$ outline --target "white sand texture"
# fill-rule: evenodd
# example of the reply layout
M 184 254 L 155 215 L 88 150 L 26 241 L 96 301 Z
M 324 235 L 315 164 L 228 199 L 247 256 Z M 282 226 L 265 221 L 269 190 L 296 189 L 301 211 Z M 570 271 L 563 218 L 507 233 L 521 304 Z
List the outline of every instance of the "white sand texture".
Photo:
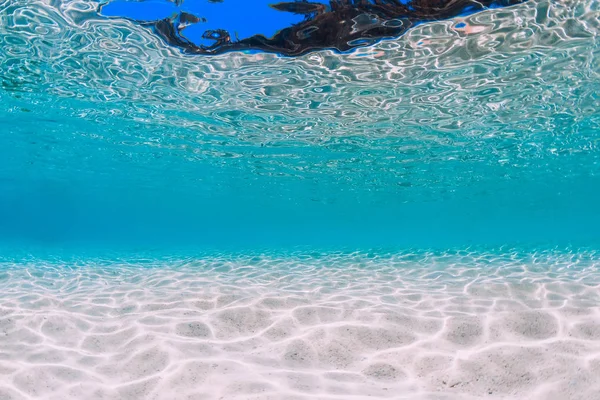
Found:
M 400 253 L 396 254 L 338 253 L 276 256 L 217 256 L 180 260 L 150 260 L 66 262 L 34 260 L 2 263 L 0 271 L 0 399 L 375 399 L 600 399 L 600 256 L 592 252 L 522 252 L 505 250 L 501 252 Z

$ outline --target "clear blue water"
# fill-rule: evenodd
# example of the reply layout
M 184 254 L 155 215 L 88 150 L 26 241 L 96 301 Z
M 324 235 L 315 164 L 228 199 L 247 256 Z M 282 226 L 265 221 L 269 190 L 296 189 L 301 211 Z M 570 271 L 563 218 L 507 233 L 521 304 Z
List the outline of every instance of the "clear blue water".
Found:
M 193 56 L 165 43 L 153 30 L 128 19 L 99 16 L 99 2 L 87 0 L 0 0 L 0 399 L 121 399 L 125 400 L 220 399 L 474 399 L 600 399 L 600 110 L 600 1 L 534 1 L 418 25 L 401 36 L 348 52 L 316 51 L 294 58 L 259 52 Z
M 168 253 L 177 249 L 316 248 L 434 248 L 513 245 L 594 247 L 600 244 L 599 176 L 600 66 L 598 59 L 598 2 L 557 5 L 540 1 L 419 26 L 404 36 L 347 54 L 322 51 L 291 59 L 274 55 L 231 53 L 213 57 L 185 56 L 131 21 L 101 18 L 93 1 L 61 2 L 1 1 L 0 23 L 0 240 L 5 248 L 160 249 Z

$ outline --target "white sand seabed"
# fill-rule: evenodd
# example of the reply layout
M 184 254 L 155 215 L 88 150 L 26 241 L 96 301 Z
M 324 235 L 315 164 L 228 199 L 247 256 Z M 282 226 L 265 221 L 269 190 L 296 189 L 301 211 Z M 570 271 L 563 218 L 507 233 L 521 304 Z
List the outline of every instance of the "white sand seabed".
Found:
M 54 262 L 2 263 L 0 273 L 0 399 L 476 399 L 600 399 L 600 258 L 591 253 L 479 253 L 457 252 L 449 254 L 418 253 L 375 256 L 364 254 L 291 255 L 284 257 L 218 257 L 179 261 L 62 263 Z

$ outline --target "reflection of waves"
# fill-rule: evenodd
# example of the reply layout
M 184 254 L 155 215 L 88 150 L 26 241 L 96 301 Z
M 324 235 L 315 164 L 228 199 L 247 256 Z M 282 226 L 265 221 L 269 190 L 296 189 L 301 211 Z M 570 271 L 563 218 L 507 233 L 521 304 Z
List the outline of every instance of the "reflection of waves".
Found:
M 600 85 L 597 57 L 598 3 L 531 2 L 508 9 L 490 10 L 465 18 L 466 27 L 457 28 L 457 20 L 419 26 L 401 39 L 383 42 L 345 56 L 322 51 L 291 60 L 267 54 L 254 55 L 230 54 L 208 58 L 188 57 L 170 49 L 146 31 L 126 21 L 108 21 L 95 17 L 96 4 L 83 1 L 51 5 L 44 2 L 4 1 L 0 7 L 1 74 L 2 102 L 9 105 L 11 117 L 20 118 L 21 104 L 44 104 L 44 112 L 75 117 L 105 125 L 103 141 L 151 146 L 151 152 L 181 153 L 192 159 L 229 157 L 229 165 L 250 165 L 258 173 L 309 176 L 323 172 L 363 171 L 363 181 L 370 182 L 369 172 L 391 171 L 395 182 L 408 175 L 413 185 L 430 184 L 449 178 L 438 171 L 454 168 L 454 162 L 485 162 L 490 166 L 546 166 L 559 156 L 595 155 L 598 143 L 591 132 L 597 129 Z M 433 179 L 413 171 L 426 161 L 437 164 Z M 86 101 L 68 106 L 61 98 Z

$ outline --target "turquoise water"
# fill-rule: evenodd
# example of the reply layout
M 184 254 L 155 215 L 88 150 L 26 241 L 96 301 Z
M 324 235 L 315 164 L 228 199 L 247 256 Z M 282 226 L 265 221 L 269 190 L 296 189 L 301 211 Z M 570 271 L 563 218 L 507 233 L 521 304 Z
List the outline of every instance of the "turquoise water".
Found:
M 0 0 L 0 399 L 246 400 L 489 399 L 600 399 L 600 86 L 600 1 L 532 1 L 419 24 L 398 37 L 343 52 L 317 50 L 292 58 L 270 53 L 228 51 L 219 55 L 191 55 L 165 42 L 151 25 L 99 14 L 101 3 L 88 0 Z M 451 2 L 460 9 L 467 1 Z
M 5 248 L 159 249 L 166 252 L 182 249 L 379 248 L 437 248 L 479 246 L 596 246 L 600 244 L 599 178 L 600 66 L 598 59 L 598 2 L 529 2 L 508 8 L 489 10 L 462 18 L 419 25 L 402 37 L 344 54 L 322 51 L 295 58 L 266 54 L 230 53 L 212 57 L 192 56 L 181 53 L 133 22 L 97 16 L 97 3 L 86 1 L 48 2 L 2 1 L 0 9 L 0 240 Z

